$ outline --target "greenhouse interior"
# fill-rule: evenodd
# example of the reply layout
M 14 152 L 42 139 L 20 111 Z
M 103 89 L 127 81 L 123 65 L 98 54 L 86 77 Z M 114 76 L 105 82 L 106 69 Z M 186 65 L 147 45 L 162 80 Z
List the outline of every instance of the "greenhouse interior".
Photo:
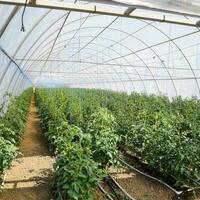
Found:
M 0 200 L 162 200 L 200 200 L 200 0 L 0 0 L 0 188 Z

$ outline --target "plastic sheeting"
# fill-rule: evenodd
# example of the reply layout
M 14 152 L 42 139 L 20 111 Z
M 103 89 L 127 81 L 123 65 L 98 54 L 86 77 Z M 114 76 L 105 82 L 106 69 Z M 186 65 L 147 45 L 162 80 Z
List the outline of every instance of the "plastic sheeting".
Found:
M 29 77 L 32 83 L 38 86 L 53 87 L 68 87 L 97 88 L 130 92 L 135 91 L 150 94 L 163 94 L 171 97 L 179 95 L 186 97 L 196 96 L 200 98 L 200 33 L 198 28 L 143 20 L 74 12 L 43 9 L 39 8 L 26 8 L 24 18 L 26 32 L 21 32 L 21 19 L 23 7 L 21 6 L 10 21 L 3 34 L 0 39 L 0 46 L 9 54 L 24 73 L 17 69 L 14 63 L 9 64 L 9 59 L 0 52 L 0 81 L 0 95 L 2 95 L 8 90 L 12 93 L 18 94 L 25 88 L 31 85 Z M 0 31 L 13 10 L 15 6 L 0 5 L 0 15 L 1 19 L 0 26 Z M 170 3 L 170 1 L 138 1 L 136 2 L 151 3 L 151 5 L 160 6 Z M 83 1 L 78 3 L 87 4 L 96 2 L 87 2 Z M 194 5 L 197 1 L 189 1 Z M 71 0 L 67 0 L 67 2 L 76 2 Z M 181 5 L 186 5 L 183 0 Z M 126 3 L 133 2 L 127 0 Z M 196 5 L 196 9 L 200 8 Z M 177 6 L 180 1 L 177 1 Z

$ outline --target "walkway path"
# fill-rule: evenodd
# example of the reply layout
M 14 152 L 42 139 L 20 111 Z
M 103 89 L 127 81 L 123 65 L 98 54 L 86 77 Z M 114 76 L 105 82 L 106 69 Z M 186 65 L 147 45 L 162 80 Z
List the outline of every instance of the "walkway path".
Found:
M 11 169 L 7 171 L 5 179 L 4 191 L 0 194 L 0 200 L 48 200 L 52 199 L 51 192 L 51 186 L 53 159 L 51 158 L 47 148 L 47 145 L 42 133 L 39 117 L 38 117 L 34 99 L 32 99 L 29 112 L 27 121 L 25 127 L 24 139 L 22 141 L 20 146 L 20 150 L 23 154 L 13 161 Z

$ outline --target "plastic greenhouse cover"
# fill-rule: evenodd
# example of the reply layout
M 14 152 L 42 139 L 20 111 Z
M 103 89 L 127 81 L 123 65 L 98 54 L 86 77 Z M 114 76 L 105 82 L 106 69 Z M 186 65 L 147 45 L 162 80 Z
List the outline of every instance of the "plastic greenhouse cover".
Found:
M 170 97 L 180 95 L 187 97 L 196 96 L 200 97 L 200 30 L 196 27 L 190 27 L 173 24 L 161 23 L 155 21 L 151 21 L 85 13 L 63 11 L 27 7 L 24 16 L 25 32 L 21 32 L 21 18 L 23 9 L 23 5 L 19 9 L 9 23 L 0 39 L 0 45 L 15 61 L 23 70 L 26 75 L 38 86 L 59 87 L 57 86 L 73 87 L 96 88 L 130 92 L 134 91 L 139 92 L 144 92 L 150 94 L 164 94 Z M 17 71 L 14 64 L 10 65 L 6 56 L 0 53 L 0 89 L 4 88 L 18 92 L 22 86 L 31 85 L 25 83 L 23 76 Z M 137 5 L 148 6 L 151 13 L 151 6 L 172 9 L 186 9 L 186 11 L 194 14 L 199 8 L 198 1 L 164 1 L 137 1 Z M 117 5 L 122 8 L 126 8 L 131 5 L 135 5 L 136 1 L 126 0 L 127 1 L 117 0 L 113 1 L 103 0 L 89 0 L 92 4 L 101 3 L 106 3 L 112 6 Z M 2 15 L 2 20 L 0 23 L 0 31 L 7 19 L 14 9 L 14 6 L 0 5 L 0 18 Z M 65 2 L 75 2 L 72 0 L 65 0 Z M 86 0 L 77 3 L 88 3 Z M 139 12 L 139 8 L 133 12 Z M 166 5 L 172 5 L 168 8 Z M 186 16 L 178 16 L 182 18 Z

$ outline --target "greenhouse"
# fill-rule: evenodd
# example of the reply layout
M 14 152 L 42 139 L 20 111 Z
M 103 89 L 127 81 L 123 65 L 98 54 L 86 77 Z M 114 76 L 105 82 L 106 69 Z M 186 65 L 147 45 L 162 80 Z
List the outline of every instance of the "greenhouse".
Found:
M 200 200 L 200 0 L 0 0 L 0 187 L 0 200 L 101 200 L 105 199 L 116 200 L 170 200 L 174 199 L 193 200 Z

